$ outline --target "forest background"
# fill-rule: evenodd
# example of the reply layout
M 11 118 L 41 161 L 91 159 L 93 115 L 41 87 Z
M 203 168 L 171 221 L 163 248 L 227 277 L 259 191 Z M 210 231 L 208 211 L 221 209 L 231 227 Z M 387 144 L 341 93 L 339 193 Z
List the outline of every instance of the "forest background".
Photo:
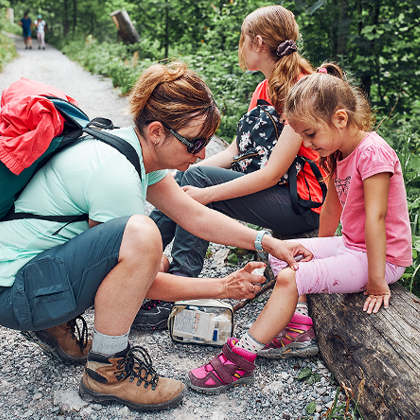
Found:
M 316 67 L 325 61 L 336 61 L 344 68 L 349 78 L 364 91 L 369 99 L 376 116 L 376 129 L 398 153 L 404 172 L 412 231 L 414 263 L 406 272 L 402 280 L 403 285 L 420 296 L 420 108 L 420 0 L 301 0 L 272 2 L 257 0 L 35 0 L 28 1 L 11 0 L 0 0 L 0 30 L 21 34 L 21 28 L 16 24 L 27 10 L 34 21 L 39 13 L 48 24 L 47 42 L 54 45 L 91 72 L 111 77 L 114 85 L 120 87 L 122 94 L 127 94 L 141 72 L 155 62 L 170 59 L 185 61 L 207 82 L 223 115 L 218 135 L 230 143 L 234 138 L 238 121 L 247 110 L 251 94 L 263 77 L 259 72 L 242 71 L 239 67 L 237 50 L 242 22 L 246 15 L 259 7 L 270 4 L 281 4 L 294 13 L 300 29 L 299 52 Z M 117 10 L 127 11 L 140 37 L 139 43 L 126 45 L 118 40 L 118 32 L 110 14 Z M 0 66 L 14 57 L 15 52 L 8 38 L 0 34 Z M 15 25 L 5 18 L 8 6 L 14 10 Z

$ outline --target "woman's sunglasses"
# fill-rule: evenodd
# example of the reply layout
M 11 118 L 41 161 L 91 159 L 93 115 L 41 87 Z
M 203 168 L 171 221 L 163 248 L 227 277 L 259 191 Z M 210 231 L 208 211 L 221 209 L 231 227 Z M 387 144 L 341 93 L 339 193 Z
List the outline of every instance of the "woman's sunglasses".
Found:
M 172 135 L 176 138 L 182 143 L 187 146 L 187 151 L 192 154 L 195 154 L 199 152 L 208 145 L 208 144 L 213 137 L 213 136 L 209 138 L 196 138 L 192 140 L 189 140 L 184 137 L 171 128 L 165 123 L 161 122 L 163 126 L 167 128 Z

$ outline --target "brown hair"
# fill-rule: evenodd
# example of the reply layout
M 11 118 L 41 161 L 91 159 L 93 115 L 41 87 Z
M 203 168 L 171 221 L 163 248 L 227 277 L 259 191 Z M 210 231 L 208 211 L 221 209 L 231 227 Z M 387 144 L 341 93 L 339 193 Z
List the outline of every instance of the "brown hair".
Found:
M 339 66 L 334 63 L 325 63 L 318 68 L 318 72 L 301 79 L 290 91 L 285 101 L 284 109 L 286 118 L 292 126 L 294 121 L 309 124 L 323 124 L 333 127 L 333 115 L 337 109 L 344 109 L 348 116 L 348 124 L 356 126 L 360 130 L 367 131 L 371 129 L 373 121 L 370 105 L 361 90 L 353 86 L 348 82 L 344 73 Z M 332 176 L 335 172 L 336 162 L 340 152 L 337 151 L 327 157 L 320 157 L 320 165 Z
M 276 62 L 275 68 L 268 82 L 270 100 L 278 113 L 282 115 L 283 109 L 283 104 L 286 96 L 291 87 L 298 81 L 301 74 L 309 74 L 313 72 L 312 67 L 309 62 L 300 55 L 297 51 L 280 58 L 277 54 L 277 49 L 280 44 L 288 40 L 298 41 L 299 35 L 299 29 L 294 16 L 292 12 L 279 5 L 273 5 L 260 8 L 248 15 L 245 19 L 242 28 L 238 52 L 240 65 L 242 69 L 246 68 L 242 50 L 246 34 L 253 42 L 257 35 L 260 35 L 268 49 L 271 56 Z
M 164 122 L 176 131 L 187 124 L 193 118 L 204 116 L 207 117 L 199 136 L 207 138 L 213 136 L 219 125 L 221 117 L 210 90 L 206 84 L 192 71 L 187 69 L 187 64 L 179 62 L 173 62 L 167 65 L 159 64 L 153 65 L 144 71 L 132 89 L 129 100 L 129 109 L 134 119 L 135 124 L 142 134 L 144 126 L 151 122 L 156 121 Z

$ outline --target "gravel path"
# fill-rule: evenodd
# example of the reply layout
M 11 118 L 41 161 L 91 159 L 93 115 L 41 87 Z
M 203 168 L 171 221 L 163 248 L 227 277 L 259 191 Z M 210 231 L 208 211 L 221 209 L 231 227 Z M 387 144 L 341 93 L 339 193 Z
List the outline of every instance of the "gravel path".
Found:
M 187 420 L 206 419 L 210 420 L 277 419 L 299 419 L 307 415 L 305 408 L 314 400 L 316 404 L 315 420 L 331 406 L 336 386 L 331 384 L 330 374 L 318 356 L 311 359 L 292 359 L 275 361 L 261 358 L 257 360 L 256 380 L 248 387 L 238 387 L 225 394 L 208 396 L 189 391 L 182 403 L 173 409 L 156 413 L 138 413 L 120 405 L 90 405 L 81 400 L 77 391 L 83 368 L 58 363 L 48 358 L 34 345 L 26 341 L 18 332 L 0 327 L 0 419 L 66 420 L 87 419 L 128 419 L 162 420 L 179 419 Z M 91 75 L 48 44 L 45 51 L 36 49 L 25 50 L 21 37 L 14 37 L 19 56 L 0 73 L 0 92 L 21 77 L 35 79 L 55 86 L 77 100 L 81 108 L 92 118 L 98 116 L 111 118 L 116 125 L 123 126 L 130 124 L 130 118 L 124 114 L 127 102 L 112 85 L 109 79 Z M 130 337 L 131 343 L 146 346 L 153 360 L 155 367 L 160 374 L 183 380 L 187 371 L 200 365 L 219 352 L 216 347 L 183 345 L 173 343 L 167 331 L 143 333 L 133 329 Z M 240 336 L 252 323 L 262 308 L 270 292 L 251 303 L 235 315 L 235 335 Z M 206 260 L 203 276 L 212 277 L 223 276 L 234 270 L 217 258 L 226 251 L 224 247 L 212 244 L 212 257 Z M 298 372 L 308 366 L 316 375 L 317 381 L 312 384 L 297 380 Z M 212 154 L 223 148 L 223 143 L 215 141 L 209 147 L 208 154 Z M 92 327 L 93 311 L 87 311 L 88 324 Z

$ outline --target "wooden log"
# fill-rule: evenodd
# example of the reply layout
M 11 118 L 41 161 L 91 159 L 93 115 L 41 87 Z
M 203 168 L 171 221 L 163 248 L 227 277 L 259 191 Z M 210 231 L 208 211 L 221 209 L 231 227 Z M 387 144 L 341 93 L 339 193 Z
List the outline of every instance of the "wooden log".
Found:
M 355 399 L 360 398 L 359 408 L 365 420 L 393 420 L 400 419 L 409 420 L 420 419 L 420 299 L 397 283 L 391 286 L 391 303 L 389 309 L 382 309 L 376 314 L 367 315 L 362 310 L 365 299 L 363 294 L 329 294 L 308 295 L 309 306 L 322 358 L 339 383 L 344 381 L 355 392 Z M 359 385 L 364 378 L 364 387 L 360 396 L 358 392 Z
M 140 41 L 140 37 L 131 20 L 127 12 L 125 11 L 117 10 L 110 14 L 118 30 L 118 35 L 120 39 L 121 37 L 122 42 L 126 44 L 130 44 L 135 43 Z

